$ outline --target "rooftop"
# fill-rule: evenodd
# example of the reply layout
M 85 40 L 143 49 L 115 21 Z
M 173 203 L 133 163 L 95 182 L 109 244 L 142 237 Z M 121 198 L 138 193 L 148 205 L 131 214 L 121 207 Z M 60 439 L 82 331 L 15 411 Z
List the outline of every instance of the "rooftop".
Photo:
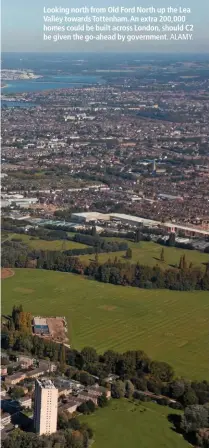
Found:
M 47 379 L 43 379 L 39 380 L 36 380 L 39 386 L 43 389 L 56 389 L 54 385 L 51 380 Z
M 34 323 L 34 325 L 39 325 L 43 326 L 42 325 L 46 326 L 47 324 L 46 318 L 38 317 L 34 317 L 33 321 Z

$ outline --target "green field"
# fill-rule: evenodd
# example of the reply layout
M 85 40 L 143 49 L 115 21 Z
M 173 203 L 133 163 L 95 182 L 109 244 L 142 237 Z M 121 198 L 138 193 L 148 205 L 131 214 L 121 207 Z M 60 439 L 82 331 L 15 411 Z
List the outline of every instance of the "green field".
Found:
M 87 345 L 94 346 L 100 353 L 110 348 L 121 352 L 131 349 L 142 349 L 154 359 L 165 361 L 173 365 L 177 374 L 194 379 L 208 379 L 209 299 L 209 292 L 185 292 L 162 290 L 144 290 L 136 288 L 117 286 L 101 283 L 71 274 L 58 272 L 28 269 L 15 269 L 15 275 L 2 281 L 2 313 L 11 313 L 12 305 L 22 303 L 25 310 L 37 315 L 65 315 L 68 321 L 70 342 L 73 347 L 79 349 Z
M 132 250 L 132 260 L 125 259 L 126 251 L 99 254 L 98 258 L 100 263 L 106 262 L 109 258 L 113 261 L 116 257 L 124 262 L 136 263 L 138 262 L 145 265 L 154 266 L 157 264 L 163 269 L 166 269 L 170 266 L 179 265 L 180 257 L 185 254 L 188 265 L 192 263 L 194 267 L 198 266 L 205 270 L 205 263 L 209 263 L 209 254 L 203 253 L 193 250 L 185 250 L 177 248 L 171 247 L 165 247 L 153 242 L 143 242 L 135 243 L 130 241 L 126 241 L 128 245 Z M 94 255 L 83 255 L 78 258 L 87 264 L 92 260 L 94 260 Z M 164 255 L 165 261 L 161 263 L 160 258 L 162 247 L 164 247 Z M 109 239 L 110 241 L 123 240 L 116 238 Z
M 60 251 L 64 250 L 79 249 L 86 247 L 88 247 L 84 244 L 78 243 L 73 241 L 63 240 L 54 240 L 50 241 L 44 240 L 38 238 L 34 239 L 31 239 L 32 237 L 28 235 L 22 234 L 17 234 L 13 233 L 15 234 L 9 234 L 7 238 L 2 237 L 2 241 L 4 241 L 4 239 L 10 239 L 10 240 L 14 238 L 18 240 L 20 240 L 21 239 L 23 243 L 27 244 L 30 248 L 38 250 Z
M 87 416 L 83 416 L 79 419 L 83 422 L 87 422 L 94 431 L 94 438 L 93 448 L 126 448 L 128 444 L 132 448 L 188 448 L 190 445 L 183 438 L 183 437 L 172 430 L 172 425 L 167 418 L 168 414 L 179 412 L 166 407 L 157 405 L 153 403 L 147 403 L 131 402 L 130 400 L 122 399 L 120 400 L 111 400 L 107 408 L 99 409 L 93 414 Z
M 125 240 L 116 237 L 114 238 L 105 238 L 106 240 L 113 241 L 125 241 L 132 250 L 132 259 L 130 260 L 125 257 L 126 251 L 113 252 L 107 253 L 102 253 L 98 255 L 99 263 L 105 263 L 110 258 L 113 262 L 116 257 L 123 262 L 136 263 L 138 262 L 144 265 L 154 266 L 157 264 L 163 269 L 179 265 L 180 257 L 185 254 L 188 266 L 191 262 L 194 267 L 198 267 L 205 271 L 205 264 L 209 262 L 209 254 L 203 253 L 193 250 L 185 250 L 172 247 L 164 247 L 164 255 L 165 261 L 161 263 L 160 258 L 162 246 L 153 242 L 143 242 L 135 243 L 131 241 Z M 72 241 L 62 240 L 56 240 L 50 241 L 39 239 L 40 238 L 32 239 L 30 235 L 2 232 L 2 241 L 14 238 L 20 239 L 32 249 L 43 250 L 55 250 L 60 251 L 64 250 L 79 249 L 90 247 L 84 244 Z M 83 255 L 79 256 L 80 260 L 86 265 L 95 260 L 95 256 L 91 254 L 92 255 Z M 73 237 L 76 234 L 72 232 L 68 232 L 69 236 Z

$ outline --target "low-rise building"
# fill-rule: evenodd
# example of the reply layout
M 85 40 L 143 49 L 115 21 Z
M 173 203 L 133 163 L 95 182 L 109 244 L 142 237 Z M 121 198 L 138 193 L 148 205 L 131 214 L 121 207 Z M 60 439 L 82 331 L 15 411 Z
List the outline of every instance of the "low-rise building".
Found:
M 20 356 L 19 359 L 21 368 L 26 369 L 34 365 L 34 359 L 29 357 L 24 356 Z
M 2 366 L 0 367 L 1 371 L 0 369 L 0 375 L 2 376 L 6 376 L 7 374 L 7 367 Z
M 83 391 L 81 392 L 80 392 L 78 396 L 79 400 L 81 400 L 81 402 L 89 401 L 90 399 L 97 407 L 98 403 L 98 395 L 93 394 L 87 391 Z
M 7 377 L 5 380 L 5 383 L 9 385 L 14 385 L 18 384 L 18 383 L 26 378 L 26 374 L 22 372 L 18 372 L 12 375 L 8 376 Z
M 70 388 L 62 387 L 58 389 L 58 397 L 59 397 L 63 395 L 67 396 L 68 395 L 71 393 L 72 393 L 72 388 Z
M 104 380 L 105 382 L 110 384 L 114 383 L 118 378 L 119 380 L 119 376 L 114 374 L 109 374 Z
M 38 377 L 43 375 L 48 371 L 50 370 L 48 369 L 46 369 L 42 367 L 39 367 L 37 368 L 27 372 L 26 375 L 27 378 L 38 378 Z
M 11 415 L 8 413 L 2 413 L 1 416 L 1 423 L 4 427 L 9 424 L 11 423 Z
M 31 397 L 25 396 L 27 397 L 23 397 L 18 400 L 19 403 L 21 407 L 30 408 L 32 407 L 32 401 Z
M 111 397 L 111 391 L 108 389 L 104 387 L 100 386 L 97 384 L 93 385 L 88 387 L 88 393 L 96 397 L 102 396 L 100 395 L 105 394 L 108 399 Z
M 0 392 L 0 397 L 3 398 L 1 397 L 6 397 L 7 393 L 7 391 L 2 389 Z
M 77 409 L 83 402 L 83 400 L 77 397 L 72 397 L 64 404 L 60 406 L 60 410 L 69 412 L 69 413 L 73 414 Z

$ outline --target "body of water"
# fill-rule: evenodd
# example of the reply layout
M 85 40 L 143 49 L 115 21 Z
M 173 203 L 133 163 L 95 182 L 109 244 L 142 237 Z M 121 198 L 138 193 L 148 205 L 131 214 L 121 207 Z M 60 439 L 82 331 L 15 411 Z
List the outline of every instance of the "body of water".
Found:
M 36 107 L 37 105 L 37 104 L 29 102 L 21 101 L 12 101 L 2 100 L 1 103 L 1 107 L 10 107 L 8 108 L 17 107 L 21 107 L 25 108 Z
M 102 78 L 94 76 L 56 76 L 50 77 L 34 79 L 29 80 L 5 81 L 6 86 L 2 88 L 2 94 L 7 94 L 7 93 L 11 94 L 22 93 L 35 92 L 47 90 L 62 89 L 73 88 L 77 88 L 90 85 L 100 84 L 104 84 L 105 81 Z

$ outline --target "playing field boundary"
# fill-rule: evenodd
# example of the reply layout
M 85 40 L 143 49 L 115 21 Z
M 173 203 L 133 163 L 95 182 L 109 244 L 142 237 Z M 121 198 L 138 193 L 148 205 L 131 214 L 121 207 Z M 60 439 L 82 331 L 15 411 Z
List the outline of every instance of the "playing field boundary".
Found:
M 15 275 L 15 272 L 10 268 L 1 268 L 1 278 L 2 280 L 13 276 Z

